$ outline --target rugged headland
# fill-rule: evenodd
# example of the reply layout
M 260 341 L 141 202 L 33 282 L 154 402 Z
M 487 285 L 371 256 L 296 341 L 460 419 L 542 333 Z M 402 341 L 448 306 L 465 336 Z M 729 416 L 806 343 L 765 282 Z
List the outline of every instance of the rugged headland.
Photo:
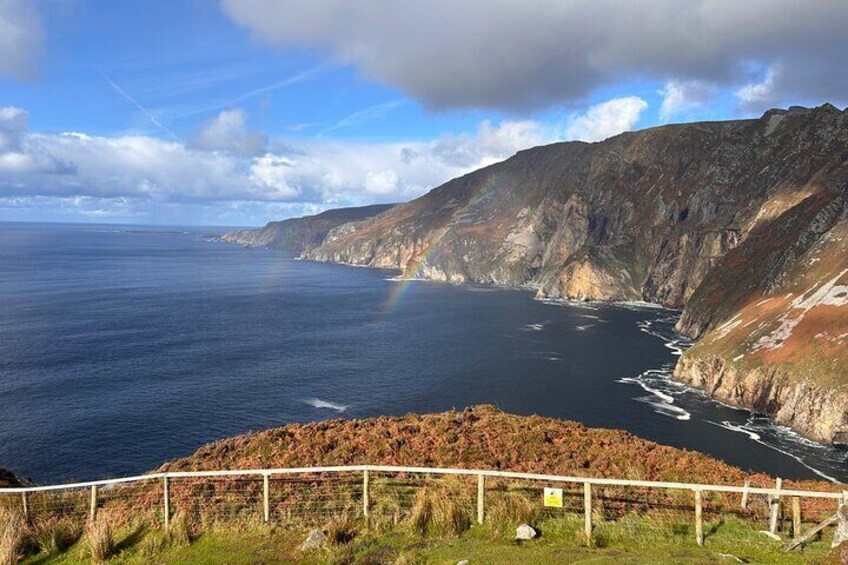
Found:
M 405 275 L 459 283 L 469 281 L 533 287 L 540 297 L 591 300 L 644 300 L 683 310 L 677 330 L 698 341 L 680 360 L 674 377 L 699 387 L 715 398 L 763 412 L 821 442 L 842 441 L 848 430 L 848 184 L 848 113 L 828 104 L 815 108 L 772 109 L 758 119 L 672 125 L 619 135 L 598 143 L 569 142 L 528 149 L 509 159 L 448 182 L 417 199 L 367 219 L 339 224 L 327 233 L 321 244 L 305 251 L 304 258 L 402 270 Z
M 367 206 L 334 209 L 315 215 L 268 222 L 264 228 L 240 230 L 226 233 L 219 240 L 251 247 L 267 247 L 299 253 L 313 249 L 322 243 L 330 230 L 346 223 L 373 217 L 390 209 L 394 204 L 379 204 Z

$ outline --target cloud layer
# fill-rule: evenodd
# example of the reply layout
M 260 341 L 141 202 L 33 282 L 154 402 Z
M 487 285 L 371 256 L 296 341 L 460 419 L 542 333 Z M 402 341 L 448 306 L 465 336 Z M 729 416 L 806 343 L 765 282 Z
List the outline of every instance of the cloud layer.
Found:
M 13 107 L 0 108 L 0 211 L 53 204 L 54 208 L 77 209 L 86 216 L 127 217 L 154 208 L 218 207 L 217 221 L 230 224 L 242 208 L 257 214 L 265 206 L 264 220 L 286 211 L 294 214 L 335 206 L 408 200 L 452 178 L 511 156 L 522 149 L 567 138 L 595 140 L 632 128 L 646 104 L 642 99 L 632 97 L 611 100 L 569 117 L 563 129 L 528 120 L 479 123 L 476 131 L 421 141 L 372 142 L 323 139 L 277 139 L 269 144 L 267 134 L 249 129 L 242 109 L 227 110 L 205 124 L 189 144 L 144 135 L 94 136 L 79 133 L 45 134 L 29 131 L 27 111 Z M 207 216 L 197 213 L 196 218 L 211 221 Z
M 781 96 L 811 97 L 818 100 L 844 100 L 848 89 L 848 33 L 848 11 L 843 0 L 749 0 L 741 3 L 724 0 L 648 0 L 637 2 L 610 0 L 580 1 L 514 0 L 414 0 L 406 2 L 387 0 L 328 0 L 306 3 L 289 0 L 220 0 L 225 13 L 256 36 L 273 44 L 307 46 L 324 50 L 340 61 L 356 65 L 366 76 L 397 87 L 431 107 L 483 107 L 522 110 L 582 99 L 597 89 L 635 77 L 664 82 L 698 80 L 734 87 L 748 81 L 745 62 L 757 61 L 766 66 L 780 63 L 786 72 L 775 79 L 773 91 Z

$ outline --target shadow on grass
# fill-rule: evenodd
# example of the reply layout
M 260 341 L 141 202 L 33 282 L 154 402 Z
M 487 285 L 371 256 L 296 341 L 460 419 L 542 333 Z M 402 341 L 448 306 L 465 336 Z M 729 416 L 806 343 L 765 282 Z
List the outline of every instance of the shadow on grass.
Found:
M 147 530 L 146 526 L 139 524 L 114 546 L 114 553 L 118 554 L 134 547 L 142 540 Z

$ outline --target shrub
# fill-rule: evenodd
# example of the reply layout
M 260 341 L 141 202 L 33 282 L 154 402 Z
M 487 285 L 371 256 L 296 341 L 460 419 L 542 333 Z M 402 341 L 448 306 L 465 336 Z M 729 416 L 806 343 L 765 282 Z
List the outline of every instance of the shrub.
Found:
M 494 532 L 499 535 L 504 532 L 512 533 L 516 527 L 523 523 L 532 525 L 538 521 L 541 511 L 538 506 L 521 493 L 509 491 L 504 493 L 494 493 L 489 496 L 486 513 L 486 521 L 491 524 Z
M 461 505 L 457 503 L 455 498 L 448 493 L 442 493 L 442 496 L 434 495 L 431 502 L 432 512 L 432 525 L 431 530 L 438 535 L 446 537 L 460 536 L 470 528 L 471 524 L 471 519 L 468 514 Z
M 190 545 L 192 538 L 191 524 L 187 513 L 181 510 L 174 515 L 170 523 L 169 529 L 167 533 L 168 542 L 171 546 L 178 547 L 184 547 Z
M 459 536 L 470 528 L 472 520 L 462 504 L 457 502 L 458 495 L 449 491 L 440 491 L 436 492 L 422 488 L 416 495 L 409 519 L 413 530 L 417 534 L 423 536 L 429 533 L 446 537 Z
M 355 538 L 358 533 L 358 529 L 355 520 L 352 519 L 349 513 L 346 511 L 341 514 L 333 518 L 325 525 L 324 530 L 327 536 L 327 540 L 330 545 L 338 546 L 347 544 Z
M 426 534 L 428 526 L 432 518 L 432 503 L 427 489 L 421 489 L 416 493 L 413 506 L 410 512 L 410 520 L 413 531 L 422 536 Z
M 165 537 L 156 533 L 152 533 L 148 532 L 144 539 L 139 546 L 139 553 L 141 556 L 149 558 L 154 557 L 161 553 L 165 549 L 166 543 Z
M 108 515 L 101 512 L 97 517 L 89 522 L 86 531 L 86 536 L 91 556 L 93 562 L 98 563 L 108 560 L 113 554 L 115 549 L 115 545 L 111 521 Z
M 0 565 L 15 565 L 20 560 L 23 546 L 26 536 L 26 526 L 22 515 L 16 511 L 0 508 Z
M 37 520 L 34 524 L 32 530 L 32 539 L 38 547 L 40 551 L 50 555 L 60 553 L 65 551 L 78 541 L 82 534 L 82 528 L 80 524 L 70 518 L 56 516 Z

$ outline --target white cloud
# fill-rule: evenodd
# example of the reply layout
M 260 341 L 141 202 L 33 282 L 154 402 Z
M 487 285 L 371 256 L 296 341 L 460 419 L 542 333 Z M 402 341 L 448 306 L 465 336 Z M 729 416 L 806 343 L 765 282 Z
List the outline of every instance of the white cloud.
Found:
M 782 70 L 780 65 L 774 64 L 768 68 L 763 79 L 759 82 L 747 84 L 734 93 L 739 100 L 743 109 L 760 111 L 777 104 L 778 100 L 776 89 Z
M 385 169 L 387 170 L 376 172 L 372 171 L 366 174 L 364 185 L 366 191 L 371 194 L 380 195 L 387 195 L 392 194 L 397 190 L 400 179 L 396 171 L 392 169 Z
M 110 210 L 102 203 L 111 199 L 137 206 L 142 201 L 206 204 L 213 202 L 293 202 L 323 206 L 403 200 L 418 196 L 434 186 L 471 170 L 510 156 L 521 149 L 556 139 L 555 132 L 531 121 L 493 123 L 483 122 L 474 134 L 441 137 L 430 141 L 398 142 L 341 141 L 318 138 L 307 140 L 278 140 L 268 152 L 257 156 L 259 145 L 246 129 L 241 111 L 224 112 L 203 128 L 192 145 L 143 135 L 93 136 L 80 133 L 41 134 L 28 131 L 28 114 L 20 108 L 0 108 L 0 196 L 7 198 L 65 198 L 72 202 L 98 202 L 97 210 Z
M 326 0 L 306 3 L 295 0 L 220 0 L 226 15 L 260 39 L 282 46 L 302 46 L 326 52 L 337 61 L 352 64 L 367 77 L 398 88 L 430 107 L 492 107 L 511 110 L 523 110 L 582 100 L 599 88 L 635 77 L 650 80 L 704 80 L 725 87 L 737 86 L 743 61 L 786 62 L 788 75 L 805 79 L 779 82 L 782 94 L 844 100 L 848 91 L 848 11 L 843 0 L 749 0 L 741 3 L 724 0 L 647 0 L 626 3 L 619 0 L 570 1 L 530 0 L 410 0 L 398 3 L 387 0 Z
M 700 108 L 709 102 L 717 95 L 718 89 L 714 84 L 701 80 L 668 80 L 660 92 L 663 98 L 659 113 L 660 119 L 666 121 L 694 109 Z
M 625 97 L 610 100 L 590 107 L 585 113 L 572 116 L 565 133 L 567 138 L 584 141 L 600 141 L 607 138 L 632 129 L 638 121 L 641 113 L 648 107 L 648 103 L 638 97 Z
M 507 157 L 522 149 L 558 140 L 559 136 L 553 129 L 545 127 L 539 123 L 531 120 L 513 121 L 505 121 L 496 126 L 487 120 L 481 123 L 474 135 L 464 134 L 456 136 L 448 135 L 437 140 L 431 144 L 430 151 L 434 157 L 445 164 L 457 167 L 478 167 L 487 165 Z
M 206 139 L 208 150 L 178 142 L 143 135 L 93 136 L 80 133 L 44 134 L 28 132 L 26 111 L 15 108 L 0 109 L 0 213 L 9 218 L 11 208 L 21 210 L 49 202 L 61 202 L 64 210 L 78 209 L 85 217 L 131 218 L 134 210 L 143 216 L 158 208 L 163 215 L 154 219 L 162 222 L 167 215 L 195 208 L 197 221 L 244 224 L 239 213 L 254 218 L 263 207 L 271 214 L 308 212 L 334 206 L 402 201 L 417 197 L 439 184 L 478 168 L 506 158 L 520 150 L 573 136 L 595 140 L 631 128 L 646 104 L 639 98 L 622 98 L 591 107 L 585 114 L 573 115 L 566 130 L 530 120 L 483 122 L 472 132 L 420 141 L 374 142 L 314 138 L 307 140 L 277 139 L 264 154 L 247 157 L 253 151 L 224 151 L 233 136 Z M 225 121 L 240 135 L 243 121 L 224 114 Z
M 268 144 L 268 136 L 264 132 L 252 131 L 247 128 L 245 111 L 237 108 L 223 111 L 203 125 L 191 142 L 191 146 L 198 149 L 209 151 L 221 151 L 244 157 L 251 157 L 263 154 Z
M 0 74 L 8 75 L 18 79 L 25 79 L 32 78 L 36 73 L 36 64 L 42 53 L 44 38 L 44 33 L 38 12 L 32 0 L 0 0 Z
M 295 198 L 301 194 L 300 190 L 288 184 L 288 174 L 295 164 L 289 158 L 267 154 L 254 161 L 250 168 L 250 179 L 254 185 L 266 189 L 268 195 L 277 196 L 273 199 L 287 200 Z

